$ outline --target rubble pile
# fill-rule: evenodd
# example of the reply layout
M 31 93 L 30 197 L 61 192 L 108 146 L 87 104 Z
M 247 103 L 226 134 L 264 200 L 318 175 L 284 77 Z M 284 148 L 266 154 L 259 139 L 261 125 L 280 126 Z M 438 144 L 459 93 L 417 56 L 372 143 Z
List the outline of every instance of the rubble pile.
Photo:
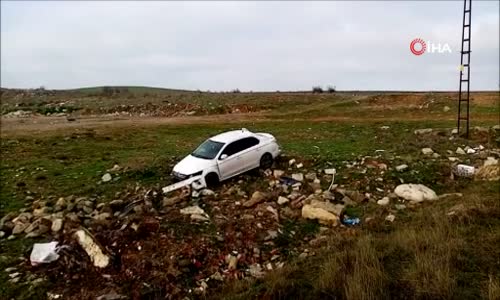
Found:
M 260 278 L 270 271 L 281 268 L 292 258 L 304 259 L 313 256 L 329 235 L 347 233 L 349 227 L 373 222 L 398 223 L 398 211 L 410 209 L 448 197 L 461 197 L 458 193 L 440 195 L 424 184 L 403 181 L 402 176 L 414 172 L 414 163 L 387 158 L 381 150 L 370 156 L 360 156 L 351 160 L 320 168 L 312 162 L 282 157 L 272 170 L 261 171 L 259 177 L 248 173 L 212 189 L 194 190 L 188 187 L 164 195 L 161 188 L 149 189 L 137 186 L 118 194 L 110 201 L 103 201 L 98 197 L 77 197 L 73 195 L 51 199 L 31 197 L 26 208 L 4 215 L 0 221 L 0 239 L 27 239 L 55 241 L 64 247 L 57 254 L 54 262 L 32 266 L 26 255 L 18 268 L 11 269 L 11 282 L 22 282 L 26 277 L 21 270 L 63 283 L 50 292 L 59 295 L 74 294 L 76 290 L 96 298 L 113 292 L 115 296 L 128 295 L 136 298 L 154 296 L 178 298 L 195 295 L 204 295 L 221 287 L 225 281 L 247 277 Z M 455 180 L 462 177 L 468 180 L 498 180 L 500 151 L 479 146 L 463 146 L 464 152 L 456 153 L 455 149 L 433 155 L 429 151 L 416 153 L 424 162 L 434 160 L 448 165 L 450 172 L 442 180 Z M 102 182 L 109 182 L 121 169 L 116 165 L 105 174 L 101 178 Z M 457 167 L 466 164 L 474 170 L 471 178 L 457 172 Z M 456 155 L 457 161 L 450 161 L 447 155 Z M 316 230 L 308 230 L 313 224 Z
M 102 107 L 97 110 L 87 109 L 84 114 L 102 114 L 112 116 L 118 116 L 161 117 L 173 117 L 198 115 L 221 114 L 240 113 L 253 112 L 258 110 L 257 108 L 246 104 L 219 104 L 216 106 L 208 106 L 195 103 L 175 102 L 164 101 L 165 103 L 158 104 L 150 103 L 130 105 L 122 105 L 111 107 Z

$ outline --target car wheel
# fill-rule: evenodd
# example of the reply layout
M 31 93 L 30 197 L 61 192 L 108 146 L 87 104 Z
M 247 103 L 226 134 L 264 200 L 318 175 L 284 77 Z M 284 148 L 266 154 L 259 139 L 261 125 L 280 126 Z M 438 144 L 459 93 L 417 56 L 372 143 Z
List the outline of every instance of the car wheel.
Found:
M 205 180 L 207 187 L 212 187 L 216 186 L 219 182 L 219 178 L 217 174 L 215 173 L 210 173 L 205 176 Z
M 273 158 L 271 154 L 267 153 L 266 153 L 261 157 L 260 162 L 260 168 L 265 170 L 271 168 L 271 167 L 273 163 Z

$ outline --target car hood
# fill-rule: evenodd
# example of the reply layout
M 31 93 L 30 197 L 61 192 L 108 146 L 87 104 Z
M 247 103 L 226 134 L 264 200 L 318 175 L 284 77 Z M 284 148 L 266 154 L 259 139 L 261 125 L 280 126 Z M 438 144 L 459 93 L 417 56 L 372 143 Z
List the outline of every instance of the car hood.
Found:
M 214 165 L 215 163 L 213 159 L 206 159 L 198 158 L 194 156 L 190 155 L 188 155 L 178 163 L 174 166 L 173 171 L 176 172 L 186 175 L 190 175 L 206 169 Z

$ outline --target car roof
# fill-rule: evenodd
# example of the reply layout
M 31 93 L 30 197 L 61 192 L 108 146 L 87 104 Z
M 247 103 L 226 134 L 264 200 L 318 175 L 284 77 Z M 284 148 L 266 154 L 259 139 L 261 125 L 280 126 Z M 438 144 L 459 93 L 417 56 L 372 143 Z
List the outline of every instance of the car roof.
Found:
M 219 134 L 210 138 L 210 140 L 212 140 L 218 142 L 226 143 L 230 143 L 239 139 L 251 136 L 254 136 L 254 134 L 243 127 L 242 129 L 229 131 Z

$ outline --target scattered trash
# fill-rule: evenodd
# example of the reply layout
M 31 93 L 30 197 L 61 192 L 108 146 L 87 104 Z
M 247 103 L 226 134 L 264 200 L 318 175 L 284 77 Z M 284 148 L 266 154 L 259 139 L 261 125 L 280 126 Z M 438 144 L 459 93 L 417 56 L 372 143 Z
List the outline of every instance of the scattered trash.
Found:
M 59 247 L 57 247 L 58 243 L 57 241 L 46 243 L 34 243 L 32 251 L 30 257 L 30 263 L 34 266 L 41 264 L 48 263 L 55 261 L 59 259 L 59 255 L 57 252 L 59 251 Z
M 344 219 L 342 221 L 343 224 L 348 226 L 352 226 L 357 225 L 360 223 L 360 219 L 358 218 L 344 217 Z
M 279 180 L 282 184 L 288 185 L 291 186 L 297 183 L 301 183 L 299 181 L 293 178 L 288 177 L 284 176 L 281 176 Z
M 80 245 L 86 251 L 94 265 L 95 266 L 100 268 L 104 268 L 108 266 L 110 259 L 108 255 L 104 254 L 102 249 L 97 243 L 93 237 L 86 229 L 81 229 L 77 231 L 74 234 L 77 240 Z
M 195 176 L 179 182 L 178 182 L 162 188 L 163 193 L 166 194 L 175 190 L 188 186 L 192 184 L 196 181 L 201 181 L 199 180 L 203 177 L 201 176 Z
M 459 164 L 454 168 L 453 173 L 456 175 L 462 177 L 471 177 L 474 175 L 475 171 L 475 167 L 466 165 L 464 164 Z

